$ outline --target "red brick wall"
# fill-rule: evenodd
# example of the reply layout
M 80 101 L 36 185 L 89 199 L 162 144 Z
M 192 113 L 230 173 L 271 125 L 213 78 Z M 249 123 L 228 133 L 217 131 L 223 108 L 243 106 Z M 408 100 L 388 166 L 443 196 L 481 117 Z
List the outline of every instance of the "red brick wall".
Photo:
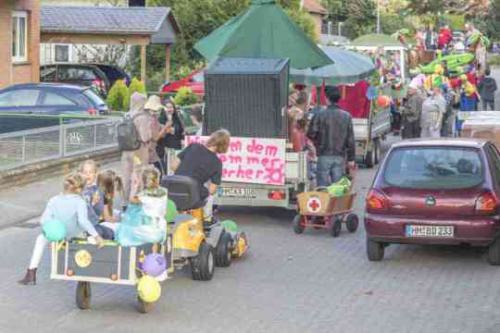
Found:
M 0 88 L 16 83 L 35 82 L 39 82 L 39 59 L 40 31 L 40 0 L 11 0 L 3 1 L 0 1 L 0 74 Z M 13 10 L 28 11 L 28 62 L 20 64 L 13 64 L 11 55 L 12 35 L 12 29 L 11 25 L 12 21 L 11 14 Z

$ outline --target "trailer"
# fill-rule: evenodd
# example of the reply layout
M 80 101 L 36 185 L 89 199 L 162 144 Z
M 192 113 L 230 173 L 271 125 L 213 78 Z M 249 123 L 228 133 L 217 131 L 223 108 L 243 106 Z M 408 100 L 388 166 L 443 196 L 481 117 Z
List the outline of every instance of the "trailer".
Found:
M 215 200 L 216 204 L 226 206 L 274 207 L 296 209 L 297 194 L 309 188 L 305 153 L 293 151 L 289 140 L 287 110 L 288 105 L 289 59 L 249 58 L 219 58 L 210 64 L 205 74 L 205 100 L 203 134 L 207 135 L 221 128 L 229 129 L 232 136 L 228 153 L 220 157 L 223 163 L 223 180 Z M 187 137 L 186 144 L 190 143 L 201 138 Z
M 390 109 L 386 108 L 376 112 L 370 112 L 369 118 L 353 118 L 353 126 L 356 145 L 356 159 L 370 168 L 379 163 L 381 156 L 381 142 L 385 139 L 387 134 L 391 132 L 391 118 Z

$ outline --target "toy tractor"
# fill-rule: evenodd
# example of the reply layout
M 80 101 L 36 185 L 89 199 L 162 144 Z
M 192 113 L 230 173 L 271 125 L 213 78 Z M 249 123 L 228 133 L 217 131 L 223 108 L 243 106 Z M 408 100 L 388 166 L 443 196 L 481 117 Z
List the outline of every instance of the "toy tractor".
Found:
M 172 243 L 171 259 L 167 257 L 167 261 L 171 260 L 175 266 L 179 267 L 190 264 L 193 279 L 205 281 L 212 279 L 215 266 L 226 267 L 230 265 L 236 243 L 230 233 L 225 231 L 224 227 L 219 223 L 205 224 L 203 210 L 205 202 L 201 197 L 198 183 L 190 177 L 173 175 L 166 177 L 162 180 L 162 186 L 168 189 L 170 199 L 175 203 L 180 214 L 169 227 Z

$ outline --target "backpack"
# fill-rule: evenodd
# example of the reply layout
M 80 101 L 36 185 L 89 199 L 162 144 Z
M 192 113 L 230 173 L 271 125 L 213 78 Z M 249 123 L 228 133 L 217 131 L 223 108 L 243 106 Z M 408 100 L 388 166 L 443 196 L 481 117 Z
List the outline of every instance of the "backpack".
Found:
M 142 114 L 138 114 L 132 117 L 130 115 L 126 115 L 123 119 L 117 126 L 117 137 L 119 149 L 121 151 L 134 151 L 139 149 L 141 145 L 140 135 L 136 127 L 134 122 L 135 118 Z

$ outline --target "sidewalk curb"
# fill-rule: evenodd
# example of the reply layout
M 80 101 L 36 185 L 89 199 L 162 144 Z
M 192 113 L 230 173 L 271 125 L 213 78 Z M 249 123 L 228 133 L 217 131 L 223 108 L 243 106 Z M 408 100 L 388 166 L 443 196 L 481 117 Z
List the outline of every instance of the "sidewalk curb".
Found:
M 115 148 L 113 148 L 98 153 L 81 155 L 73 157 L 65 158 L 54 161 L 42 162 L 11 170 L 5 171 L 0 171 L 0 190 L 28 184 L 33 182 L 52 177 L 69 173 L 72 170 L 78 167 L 81 162 L 87 159 L 92 159 L 102 164 L 118 161 L 122 153 Z

